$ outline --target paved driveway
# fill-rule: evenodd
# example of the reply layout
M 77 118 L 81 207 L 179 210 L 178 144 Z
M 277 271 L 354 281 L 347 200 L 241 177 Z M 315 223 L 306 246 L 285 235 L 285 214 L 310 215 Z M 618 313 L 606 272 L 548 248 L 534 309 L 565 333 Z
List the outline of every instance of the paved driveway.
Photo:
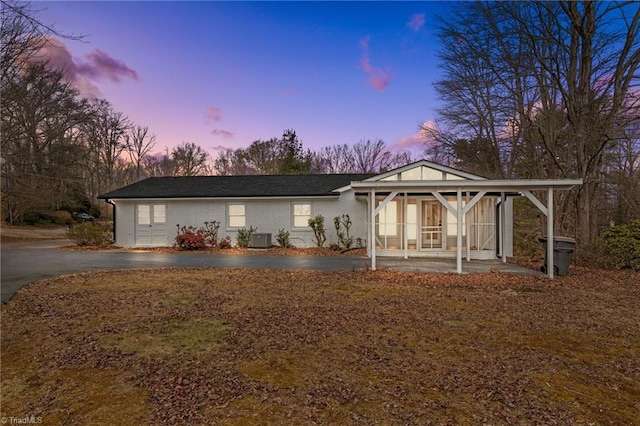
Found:
M 369 258 L 354 256 L 286 256 L 264 255 L 217 255 L 209 253 L 186 252 L 182 253 L 167 253 L 124 251 L 71 251 L 59 250 L 58 247 L 71 244 L 69 240 L 33 240 L 25 242 L 3 243 L 1 253 L 1 293 L 2 303 L 6 303 L 21 287 L 38 280 L 65 274 L 94 270 L 174 267 L 270 268 L 277 269 L 342 270 L 357 270 L 368 268 L 370 263 Z M 456 271 L 455 259 L 421 259 L 377 258 L 377 268 L 424 273 L 452 273 Z M 534 271 L 520 266 L 493 260 L 463 262 L 463 273 L 486 273 L 492 270 L 520 274 L 542 274 L 538 271 Z
M 283 256 L 261 255 L 213 255 L 209 253 L 166 253 L 119 251 L 71 251 L 59 250 L 58 247 L 70 244 L 69 240 L 34 240 L 25 242 L 7 243 L 2 244 L 1 253 L 1 295 L 2 303 L 6 303 L 23 286 L 34 281 L 59 275 L 92 270 L 145 268 L 150 267 L 220 267 L 331 270 L 348 270 L 361 269 L 368 263 L 366 258 L 354 256 Z

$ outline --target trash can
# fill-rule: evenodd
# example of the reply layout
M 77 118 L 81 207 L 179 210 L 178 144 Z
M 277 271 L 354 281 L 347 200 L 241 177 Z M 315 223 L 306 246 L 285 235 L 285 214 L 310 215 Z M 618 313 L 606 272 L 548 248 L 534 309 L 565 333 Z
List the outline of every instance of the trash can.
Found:
M 567 237 L 553 237 L 553 254 L 554 274 L 559 275 L 567 275 L 572 257 L 575 250 L 575 239 Z M 547 273 L 547 259 L 548 253 L 547 249 L 548 239 L 547 237 L 539 237 L 538 239 L 543 245 L 545 257 L 544 265 L 540 269 L 542 272 Z

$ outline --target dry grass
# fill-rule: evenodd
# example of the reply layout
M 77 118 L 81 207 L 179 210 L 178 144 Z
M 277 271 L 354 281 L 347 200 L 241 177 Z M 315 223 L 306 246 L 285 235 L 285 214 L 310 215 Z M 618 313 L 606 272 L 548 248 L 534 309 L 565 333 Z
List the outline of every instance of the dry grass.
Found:
M 38 282 L 21 291 L 2 310 L 2 417 L 41 416 L 45 424 L 453 424 L 635 424 L 640 416 L 640 282 L 638 274 L 576 268 L 571 275 L 554 280 L 494 273 L 486 275 L 422 275 L 387 272 L 333 272 L 196 269 L 179 269 L 86 273 Z

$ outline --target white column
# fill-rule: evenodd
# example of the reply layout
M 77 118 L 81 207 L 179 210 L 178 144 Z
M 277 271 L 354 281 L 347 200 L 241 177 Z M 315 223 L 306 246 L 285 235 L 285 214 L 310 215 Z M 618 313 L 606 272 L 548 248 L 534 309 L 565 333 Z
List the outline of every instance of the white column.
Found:
M 462 201 L 462 193 L 460 187 L 457 190 L 457 208 L 456 212 L 457 222 L 457 237 L 456 260 L 456 267 L 457 273 L 462 274 L 462 235 L 463 227 L 462 220 L 463 216 Z
M 465 213 L 463 216 L 465 220 L 466 234 L 466 257 L 467 261 L 471 261 L 471 254 L 470 249 L 471 245 L 470 242 L 470 238 L 471 232 L 470 223 L 468 219 L 468 212 L 470 211 L 465 209 Z M 470 195 L 468 191 L 466 193 L 466 202 L 465 207 L 469 205 Z
M 404 201 L 403 212 L 403 234 L 404 254 L 404 259 L 408 259 L 408 201 L 408 195 L 406 191 L 404 194 L 404 198 L 403 203 Z
M 547 191 L 547 212 L 548 210 L 547 219 L 547 263 L 548 275 L 550 279 L 554 279 L 554 261 L 553 257 L 554 251 L 554 225 L 553 202 L 553 190 L 550 186 Z
M 501 192 L 501 196 L 500 231 L 500 236 L 501 258 L 503 263 L 506 263 L 507 259 L 506 250 L 506 237 L 505 239 L 506 231 L 506 197 L 504 192 Z
M 370 229 L 371 233 L 371 269 L 376 271 L 376 249 L 375 218 L 376 217 L 375 210 L 375 189 L 372 189 L 370 193 L 370 221 L 371 225 Z

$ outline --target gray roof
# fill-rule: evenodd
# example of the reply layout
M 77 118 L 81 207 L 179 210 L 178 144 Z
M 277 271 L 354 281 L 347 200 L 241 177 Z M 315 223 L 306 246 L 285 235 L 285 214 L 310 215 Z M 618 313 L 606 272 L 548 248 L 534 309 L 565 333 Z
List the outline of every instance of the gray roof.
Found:
M 360 181 L 375 175 L 373 174 L 323 174 L 319 175 L 258 175 L 236 176 L 204 176 L 182 177 L 152 177 L 101 195 L 97 198 L 104 199 L 136 199 L 217 197 L 221 198 L 238 197 L 246 198 L 253 197 L 260 197 L 325 196 L 336 195 L 335 190 L 347 186 L 354 181 Z

